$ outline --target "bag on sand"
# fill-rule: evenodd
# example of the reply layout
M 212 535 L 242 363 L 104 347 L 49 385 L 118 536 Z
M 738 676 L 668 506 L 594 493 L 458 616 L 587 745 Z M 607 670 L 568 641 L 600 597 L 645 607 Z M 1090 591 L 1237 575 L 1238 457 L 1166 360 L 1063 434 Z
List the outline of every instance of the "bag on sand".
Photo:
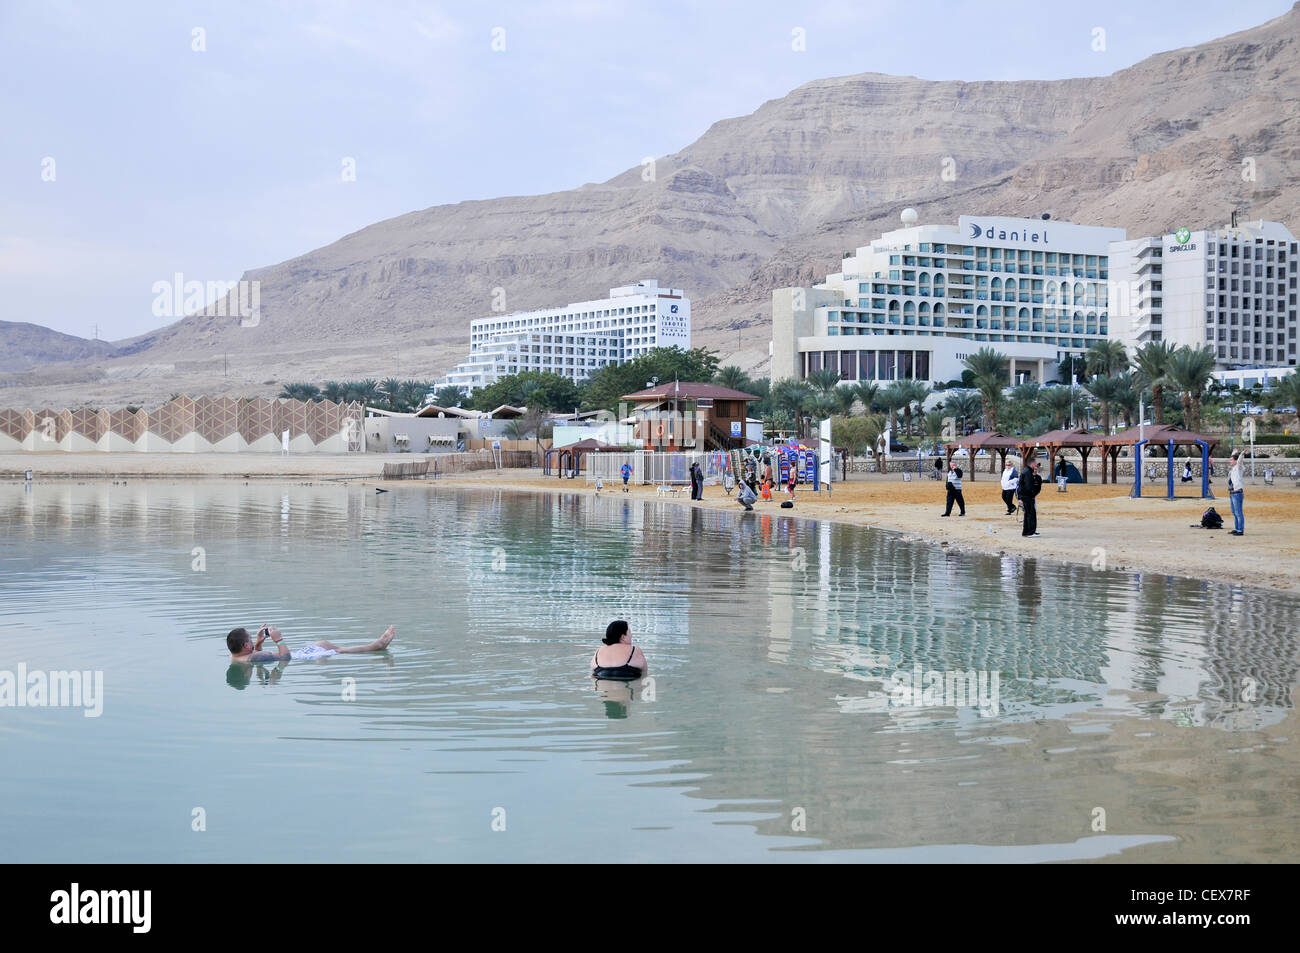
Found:
M 793 508 L 793 502 L 788 500 L 781 502 L 780 507 L 783 508 Z
M 1221 529 L 1224 525 L 1222 516 L 1212 507 L 1205 511 L 1201 519 L 1200 528 L 1211 529 Z

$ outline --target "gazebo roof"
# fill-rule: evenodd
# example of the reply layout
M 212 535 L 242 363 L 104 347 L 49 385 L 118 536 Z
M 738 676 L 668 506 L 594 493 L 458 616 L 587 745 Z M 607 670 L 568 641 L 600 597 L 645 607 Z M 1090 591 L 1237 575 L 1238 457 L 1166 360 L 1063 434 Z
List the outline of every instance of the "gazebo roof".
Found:
M 1166 445 L 1172 441 L 1176 445 L 1193 445 L 1200 441 L 1206 443 L 1211 447 L 1215 446 L 1219 440 L 1170 424 L 1156 426 L 1134 427 L 1111 436 L 1099 436 L 1096 444 L 1108 446 L 1121 446 L 1134 445 L 1143 439 L 1155 444 Z
M 688 400 L 709 399 L 755 401 L 761 400 L 758 396 L 742 392 L 714 384 L 693 382 L 674 382 L 659 383 L 651 388 L 624 395 L 619 399 L 641 402 L 652 402 L 658 400 Z
M 1011 436 L 999 431 L 978 431 L 962 438 L 948 443 L 947 447 L 984 448 L 992 448 L 996 449 L 1017 447 L 1022 443 L 1021 439 Z
M 1105 435 L 1092 433 L 1082 428 L 1065 428 L 1053 430 L 1035 438 L 1026 438 L 1020 441 L 1021 446 L 1089 447 L 1095 446 Z

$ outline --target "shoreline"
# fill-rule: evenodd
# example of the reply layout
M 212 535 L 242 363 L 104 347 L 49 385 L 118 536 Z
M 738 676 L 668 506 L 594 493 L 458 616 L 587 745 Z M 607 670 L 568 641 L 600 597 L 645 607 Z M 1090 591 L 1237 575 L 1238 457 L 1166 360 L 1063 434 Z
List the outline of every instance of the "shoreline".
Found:
M 834 483 L 831 493 L 798 492 L 794 510 L 780 510 L 776 501 L 755 503 L 755 512 L 872 527 L 952 551 L 997 556 L 1035 557 L 1053 563 L 1212 580 L 1300 596 L 1300 490 L 1288 479 L 1272 487 L 1246 484 L 1246 537 L 1229 537 L 1232 517 L 1221 481 L 1214 486 L 1222 494 L 1210 502 L 1188 494 L 1171 501 L 1153 495 L 1130 500 L 1127 485 L 1073 484 L 1061 495 L 1049 481 L 1038 499 L 1041 539 L 1022 538 L 1018 519 L 1004 515 L 996 477 L 984 474 L 964 487 L 969 516 L 943 519 L 944 489 L 936 480 L 904 480 L 897 472 Z M 36 484 L 136 480 L 183 482 L 221 480 L 351 483 L 386 487 L 413 486 L 596 494 L 592 482 L 544 477 L 539 469 L 487 470 L 441 476 L 436 480 L 383 480 L 377 474 L 386 458 L 378 455 L 82 454 L 40 455 L 0 453 L 0 481 L 23 484 L 23 470 L 32 467 Z M 658 497 L 653 485 L 632 486 L 629 497 L 739 511 L 734 496 L 726 496 L 720 486 L 708 486 L 703 501 L 691 502 L 685 495 Z M 1190 528 L 1209 505 L 1225 517 L 1225 529 L 1216 532 Z M 622 496 L 620 485 L 606 485 L 601 496 Z

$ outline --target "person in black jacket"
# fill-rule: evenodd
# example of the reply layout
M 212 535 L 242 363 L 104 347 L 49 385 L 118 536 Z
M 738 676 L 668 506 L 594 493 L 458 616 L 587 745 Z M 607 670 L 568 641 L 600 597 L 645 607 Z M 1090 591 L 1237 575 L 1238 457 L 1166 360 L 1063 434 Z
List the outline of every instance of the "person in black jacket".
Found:
M 962 493 L 962 470 L 953 463 L 950 463 L 946 487 L 946 509 L 942 516 L 950 516 L 955 501 L 960 507 L 960 516 L 966 515 L 964 499 Z
M 1029 537 L 1037 537 L 1041 535 L 1037 532 L 1036 497 L 1041 489 L 1042 480 L 1037 472 L 1039 464 L 1035 458 L 1022 470 L 1019 481 L 1018 490 L 1024 514 L 1022 536 Z

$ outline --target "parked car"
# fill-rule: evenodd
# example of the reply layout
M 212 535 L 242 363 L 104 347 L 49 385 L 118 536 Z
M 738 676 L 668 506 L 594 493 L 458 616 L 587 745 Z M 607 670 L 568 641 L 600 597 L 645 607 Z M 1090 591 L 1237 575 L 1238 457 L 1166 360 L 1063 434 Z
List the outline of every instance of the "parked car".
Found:
M 912 448 L 907 445 L 897 442 L 891 442 L 890 449 L 891 453 L 910 453 Z

